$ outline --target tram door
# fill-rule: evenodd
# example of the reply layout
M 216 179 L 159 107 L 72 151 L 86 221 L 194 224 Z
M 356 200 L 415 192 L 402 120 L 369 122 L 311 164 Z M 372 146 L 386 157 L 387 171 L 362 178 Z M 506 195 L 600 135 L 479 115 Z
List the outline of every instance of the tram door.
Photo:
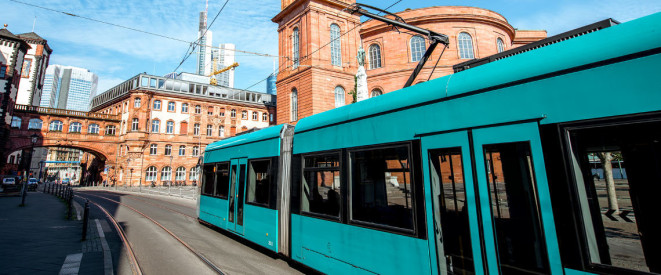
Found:
M 475 274 L 562 273 L 554 225 L 537 123 L 525 123 L 497 127 L 481 128 L 422 137 L 420 145 L 430 159 L 423 168 L 427 171 L 432 197 L 434 239 L 438 263 L 437 267 L 440 274 Z
M 242 235 L 244 232 L 243 223 L 244 201 L 244 191 L 246 178 L 247 164 L 247 158 L 240 158 L 230 160 L 230 189 L 228 203 L 229 201 L 228 214 L 228 229 Z

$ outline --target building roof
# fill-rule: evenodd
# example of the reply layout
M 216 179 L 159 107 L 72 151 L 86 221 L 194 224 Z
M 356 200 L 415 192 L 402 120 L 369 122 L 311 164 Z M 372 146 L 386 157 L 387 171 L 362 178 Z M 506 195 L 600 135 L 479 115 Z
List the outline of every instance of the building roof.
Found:
M 29 44 L 19 37 L 15 35 L 8 30 L 5 28 L 0 29 L 0 36 L 1 38 L 5 38 L 11 40 L 13 40 L 20 43 L 23 47 L 30 48 Z
M 33 32 L 28 32 L 30 33 L 18 34 L 17 36 L 24 39 L 42 40 L 46 41 L 42 37 L 37 34 Z

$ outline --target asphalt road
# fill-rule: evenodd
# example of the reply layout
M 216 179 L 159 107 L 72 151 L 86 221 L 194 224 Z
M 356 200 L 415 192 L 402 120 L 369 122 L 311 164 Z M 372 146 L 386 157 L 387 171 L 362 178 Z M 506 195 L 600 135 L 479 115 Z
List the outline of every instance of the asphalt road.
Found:
M 169 233 L 165 229 L 189 245 L 192 250 L 196 251 L 226 274 L 302 274 L 299 270 L 292 267 L 286 262 L 272 254 L 264 253 L 225 235 L 198 223 L 195 201 L 169 197 L 96 191 L 77 191 L 78 195 L 102 206 L 119 222 L 129 241 L 141 270 L 145 274 L 218 274 L 209 267 L 196 255 Z M 131 267 L 124 247 L 112 224 L 108 223 L 111 232 L 107 237 L 112 250 L 115 270 L 118 274 L 131 274 Z M 104 216 L 96 207 L 91 204 L 90 208 L 94 216 Z M 79 203 L 84 204 L 82 199 L 78 198 Z M 112 201 L 122 202 L 122 205 Z M 142 215 L 133 210 L 140 211 Z M 162 226 L 158 226 L 154 221 Z

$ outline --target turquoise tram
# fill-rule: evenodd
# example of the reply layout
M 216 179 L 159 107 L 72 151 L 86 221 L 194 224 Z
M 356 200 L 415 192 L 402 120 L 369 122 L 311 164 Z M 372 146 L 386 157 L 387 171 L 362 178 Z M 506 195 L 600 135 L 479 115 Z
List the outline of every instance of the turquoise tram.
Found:
M 491 62 L 427 82 L 301 119 L 296 126 L 280 125 L 213 143 L 205 150 L 199 213 L 199 221 L 228 231 L 301 264 L 328 274 L 621 274 L 661 273 L 661 223 L 654 222 L 661 209 L 655 202 L 661 193 L 661 80 L 661 14 L 656 14 Z

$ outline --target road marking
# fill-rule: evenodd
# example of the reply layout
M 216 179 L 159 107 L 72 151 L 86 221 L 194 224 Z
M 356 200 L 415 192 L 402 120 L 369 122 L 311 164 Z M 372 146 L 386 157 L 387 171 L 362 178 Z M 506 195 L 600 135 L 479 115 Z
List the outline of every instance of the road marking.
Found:
M 83 255 L 83 253 L 76 253 L 78 254 L 73 254 L 67 255 L 67 256 L 63 264 L 59 273 L 59 275 L 78 275 L 79 270 L 81 262 Z
M 104 264 L 104 274 L 106 275 L 110 275 L 114 274 L 113 269 L 113 265 L 111 252 L 108 244 L 106 240 L 102 226 L 98 219 L 95 219 L 95 221 L 101 242 L 103 250 Z

